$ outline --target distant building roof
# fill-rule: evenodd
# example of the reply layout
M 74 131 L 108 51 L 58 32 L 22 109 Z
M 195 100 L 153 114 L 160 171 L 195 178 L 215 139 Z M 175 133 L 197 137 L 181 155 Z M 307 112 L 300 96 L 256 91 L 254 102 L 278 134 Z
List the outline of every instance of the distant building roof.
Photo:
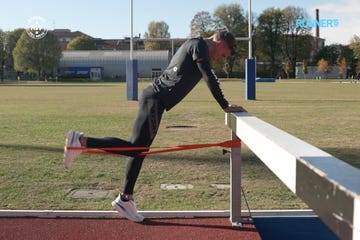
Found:
M 79 31 L 75 31 L 73 32 L 69 29 L 55 29 L 51 31 L 50 31 L 53 35 L 57 37 L 59 44 L 60 45 L 62 50 L 66 50 L 67 44 L 72 40 L 77 37 L 82 36 L 86 36 L 92 38 L 94 38 L 84 33 Z
M 72 31 L 69 29 L 55 29 L 50 32 L 57 37 L 60 46 L 63 51 L 67 50 L 67 44 L 72 40 L 78 37 L 82 36 L 86 36 L 94 40 L 98 50 L 130 50 L 130 38 L 126 37 L 123 39 L 107 39 L 95 38 L 80 31 Z M 145 46 L 145 41 L 148 39 L 141 39 L 140 35 L 133 38 L 133 50 L 144 50 Z M 166 49 L 168 50 L 173 50 L 173 54 L 177 50 L 186 39 L 182 39 L 178 38 L 179 39 L 161 39 L 164 41 L 171 41 L 172 49 Z M 152 39 L 155 40 L 157 39 Z

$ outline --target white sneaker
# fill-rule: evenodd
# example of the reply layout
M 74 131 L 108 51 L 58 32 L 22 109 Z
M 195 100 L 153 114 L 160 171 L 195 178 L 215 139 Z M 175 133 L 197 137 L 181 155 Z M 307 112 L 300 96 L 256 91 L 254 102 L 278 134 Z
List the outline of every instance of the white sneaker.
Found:
M 128 219 L 135 222 L 142 222 L 144 219 L 144 217 L 140 214 L 137 212 L 136 205 L 134 200 L 124 201 L 122 201 L 120 195 L 112 202 L 112 205 L 120 214 L 124 216 Z
M 70 169 L 72 163 L 75 158 L 80 155 L 83 151 L 81 150 L 69 150 L 68 147 L 81 147 L 80 138 L 84 134 L 81 132 L 77 132 L 72 130 L 68 132 L 65 143 L 64 152 L 64 166 L 66 169 Z

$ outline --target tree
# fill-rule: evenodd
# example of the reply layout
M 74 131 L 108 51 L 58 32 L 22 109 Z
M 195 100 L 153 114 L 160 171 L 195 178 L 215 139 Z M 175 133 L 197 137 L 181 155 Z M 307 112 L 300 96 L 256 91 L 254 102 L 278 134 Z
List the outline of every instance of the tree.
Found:
M 169 39 L 170 38 L 169 27 L 164 21 L 156 22 L 157 21 L 153 21 L 149 23 L 148 28 L 148 32 L 145 32 L 144 36 L 146 39 L 151 38 Z M 167 41 L 145 40 L 145 50 L 156 50 L 165 49 L 169 48 L 169 41 L 168 41 Z
M 353 57 L 352 59 L 347 61 L 349 64 L 350 62 L 350 68 L 349 72 L 348 72 L 351 77 L 358 76 L 356 75 L 360 73 L 360 36 L 356 35 L 354 35 L 352 39 L 350 41 L 349 47 L 353 52 Z
M 350 41 L 350 46 L 349 44 L 350 49 L 352 49 L 354 54 L 354 58 L 355 57 L 359 59 L 360 59 L 360 37 L 358 35 L 354 35 L 352 39 Z
M 67 46 L 67 50 L 96 50 L 97 48 L 96 43 L 93 38 L 83 35 L 73 39 L 69 42 Z
M 29 37 L 26 32 L 23 32 L 20 38 L 17 43 L 15 48 L 13 52 L 14 62 L 14 66 L 15 70 L 25 72 L 32 73 L 36 73 L 39 79 L 44 79 L 45 75 L 52 72 L 54 68 L 58 65 L 61 55 L 61 49 L 55 36 L 49 33 L 42 39 L 34 39 Z
M 319 50 L 315 57 L 314 56 L 314 61 L 317 62 L 322 59 L 324 59 L 328 61 L 330 65 L 337 65 L 341 62 L 342 58 L 346 58 L 346 62 L 350 62 L 353 57 L 353 52 L 349 46 L 347 46 L 339 44 L 330 44 L 332 45 L 325 46 Z
M 269 8 L 264 10 L 258 19 L 258 25 L 255 30 L 255 41 L 258 42 L 258 48 L 262 54 L 265 60 L 270 61 L 271 67 L 272 77 L 276 77 L 278 68 L 277 66 L 277 62 L 281 54 L 281 39 L 282 33 L 284 26 L 284 16 L 282 12 L 279 8 L 275 9 L 276 8 Z
M 285 69 L 284 70 L 286 74 L 288 79 L 290 78 L 291 64 L 292 63 L 288 62 L 285 64 Z
M 214 15 L 215 30 L 227 30 L 233 33 L 234 35 L 239 36 L 243 36 L 245 35 L 247 30 L 247 26 L 246 21 L 244 15 L 244 11 L 240 5 L 241 4 L 232 3 L 234 4 L 223 4 L 216 8 L 213 15 Z
M 223 30 L 227 30 L 233 33 L 235 37 L 242 36 L 247 36 L 247 23 L 244 14 L 243 8 L 238 4 L 234 3 L 232 4 L 223 4 L 216 8 L 213 15 L 215 31 Z M 225 59 L 224 64 L 229 64 L 228 71 L 229 74 L 231 77 L 233 70 L 236 61 L 240 60 L 242 56 L 246 55 L 248 45 L 244 42 L 237 42 L 238 48 L 237 54 L 236 54 Z
M 287 59 L 290 63 L 292 77 L 295 73 L 296 62 L 300 59 L 308 59 L 312 48 L 312 38 L 310 35 L 311 28 L 304 28 L 300 26 L 296 26 L 296 19 L 310 19 L 304 8 L 290 6 L 283 9 L 284 21 L 283 40 L 283 52 Z
M 317 64 L 318 68 L 318 72 L 321 73 L 329 74 L 327 73 L 331 72 L 331 66 L 327 60 L 321 59 Z
M 303 60 L 302 71 L 305 77 L 306 80 L 306 74 L 308 74 L 308 72 L 307 61 L 305 60 Z
M 338 71 L 339 75 L 341 75 L 343 79 L 344 77 L 345 72 L 346 74 L 346 59 L 343 57 L 338 65 L 339 69 L 338 67 Z
M 5 64 L 6 70 L 14 70 L 14 66 L 13 51 L 15 48 L 17 43 L 25 29 L 21 28 L 17 28 L 19 29 L 16 29 L 7 33 L 6 40 L 6 44 L 5 49 L 6 55 Z
M 4 32 L 0 29 L 0 82 L 3 82 L 4 78 L 5 58 L 5 45 L 6 33 Z
M 360 71 L 360 63 L 359 59 L 355 57 L 351 60 L 349 70 L 347 74 L 347 77 L 354 78 L 355 78 Z
M 203 11 L 196 13 L 195 15 L 191 21 L 190 27 L 191 31 L 191 34 L 190 32 L 191 37 L 195 37 L 202 36 L 207 37 L 211 36 L 214 32 L 214 21 L 211 16 L 209 12 Z

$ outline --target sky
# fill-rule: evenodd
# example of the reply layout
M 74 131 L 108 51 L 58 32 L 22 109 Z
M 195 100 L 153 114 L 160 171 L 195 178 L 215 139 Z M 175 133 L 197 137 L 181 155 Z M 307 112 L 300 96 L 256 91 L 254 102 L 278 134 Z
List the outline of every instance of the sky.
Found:
M 3 31 L 10 31 L 20 27 L 28 28 L 32 18 L 41 17 L 49 30 L 58 29 L 69 29 L 73 31 L 80 31 L 95 38 L 112 39 L 120 39 L 130 36 L 130 0 L 64 0 L 60 1 L 38 0 L 1 0 L 0 27 Z M 165 21 L 169 26 L 169 31 L 172 38 L 187 38 L 190 34 L 190 23 L 195 14 L 201 11 L 206 11 L 212 14 L 217 7 L 223 4 L 239 3 L 245 11 L 248 11 L 248 0 L 183 0 L 179 1 L 169 0 L 133 0 L 133 36 L 143 35 L 147 30 L 148 24 L 152 21 Z M 320 37 L 326 39 L 325 45 L 338 43 L 343 44 L 349 44 L 350 39 L 356 34 L 360 37 L 360 0 L 303 0 L 299 1 L 287 0 L 252 0 L 252 11 L 255 16 L 259 16 L 264 9 L 272 7 L 283 9 L 289 5 L 304 8 L 310 16 L 310 20 L 315 20 L 315 8 L 320 10 L 320 19 L 329 20 L 338 20 L 338 27 L 320 27 Z

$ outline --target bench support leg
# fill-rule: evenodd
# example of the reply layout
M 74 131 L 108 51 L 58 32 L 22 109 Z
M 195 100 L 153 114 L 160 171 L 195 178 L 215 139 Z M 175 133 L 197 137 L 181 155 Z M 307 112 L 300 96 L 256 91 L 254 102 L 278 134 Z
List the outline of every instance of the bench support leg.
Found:
M 230 220 L 233 226 L 242 226 L 241 221 L 241 144 L 239 147 L 235 147 L 231 148 L 230 159 L 230 214 Z M 238 138 L 235 133 L 231 130 L 231 139 L 234 140 Z

